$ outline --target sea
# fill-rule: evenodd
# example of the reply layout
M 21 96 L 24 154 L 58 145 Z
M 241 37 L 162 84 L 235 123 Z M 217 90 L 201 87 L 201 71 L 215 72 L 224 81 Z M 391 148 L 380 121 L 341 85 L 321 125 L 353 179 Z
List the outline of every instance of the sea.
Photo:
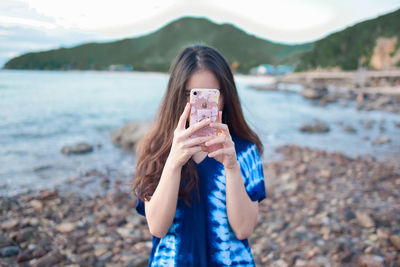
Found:
M 146 121 L 154 119 L 158 107 L 165 92 L 169 77 L 167 73 L 137 72 L 75 71 L 0 70 L 0 196 L 11 196 L 25 191 L 56 187 L 83 176 L 92 169 L 114 178 L 129 182 L 134 172 L 136 161 L 134 152 L 122 149 L 111 143 L 110 135 L 129 121 Z M 344 100 L 324 106 L 318 105 L 300 95 L 301 85 L 286 85 L 287 90 L 269 91 L 256 90 L 251 86 L 271 82 L 271 77 L 255 77 L 237 74 L 235 80 L 244 114 L 249 124 L 261 138 L 265 149 L 263 161 L 279 160 L 280 155 L 274 151 L 277 147 L 288 144 L 293 144 L 343 153 L 351 157 L 370 155 L 382 161 L 399 158 L 400 144 L 400 128 L 395 126 L 400 122 L 400 115 L 381 111 L 366 111 L 358 110 L 352 105 L 345 105 Z M 328 133 L 314 134 L 304 133 L 298 130 L 304 123 L 312 123 L 316 119 L 321 120 L 331 128 Z M 94 150 L 88 154 L 66 155 L 60 152 L 63 146 L 76 144 L 84 142 L 94 146 Z M 373 140 L 382 135 L 390 137 L 392 142 L 374 146 Z M 348 133 L 343 130 L 344 124 L 355 128 L 356 133 Z M 365 129 L 364 124 L 371 119 L 374 123 L 372 129 Z

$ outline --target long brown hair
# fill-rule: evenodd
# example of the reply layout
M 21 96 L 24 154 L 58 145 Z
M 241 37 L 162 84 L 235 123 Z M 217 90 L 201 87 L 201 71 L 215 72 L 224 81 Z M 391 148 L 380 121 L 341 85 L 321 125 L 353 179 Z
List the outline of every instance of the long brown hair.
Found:
M 135 195 L 143 201 L 149 200 L 156 188 L 160 179 L 164 165 L 169 154 L 173 138 L 173 133 L 178 123 L 179 118 L 185 107 L 187 100 L 185 89 L 187 82 L 193 73 L 201 69 L 212 71 L 219 81 L 220 88 L 220 93 L 224 100 L 224 104 L 222 114 L 222 122 L 228 125 L 230 133 L 249 141 L 255 143 L 261 156 L 263 152 L 263 146 L 259 138 L 255 132 L 251 130 L 244 118 L 237 90 L 231 70 L 223 56 L 215 49 L 205 45 L 198 44 L 184 47 L 178 54 L 169 70 L 170 75 L 166 91 L 164 95 L 156 116 L 154 124 L 150 131 L 139 143 L 137 147 L 136 154 L 138 160 L 135 173 L 132 184 Z M 186 204 L 191 206 L 190 202 L 192 189 L 196 188 L 198 198 L 199 196 L 198 181 L 199 179 L 195 162 L 191 159 L 182 167 L 179 195 Z

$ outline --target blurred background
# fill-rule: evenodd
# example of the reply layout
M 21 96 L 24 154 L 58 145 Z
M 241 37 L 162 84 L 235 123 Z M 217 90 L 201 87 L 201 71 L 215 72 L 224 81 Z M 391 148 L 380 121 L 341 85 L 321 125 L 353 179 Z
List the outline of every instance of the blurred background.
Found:
M 167 86 L 169 67 L 180 49 L 187 45 L 199 43 L 214 47 L 226 58 L 234 75 L 245 117 L 264 143 L 264 171 L 268 198 L 260 205 L 260 223 L 250 241 L 257 266 L 400 266 L 400 197 L 400 3 L 395 1 L 221 1 L 87 1 L 2 0 L 0 4 L 0 198 L 0 265 L 146 266 L 151 246 L 151 238 L 145 220 L 134 211 L 136 200 L 129 187 L 135 168 L 134 146 L 147 131 Z

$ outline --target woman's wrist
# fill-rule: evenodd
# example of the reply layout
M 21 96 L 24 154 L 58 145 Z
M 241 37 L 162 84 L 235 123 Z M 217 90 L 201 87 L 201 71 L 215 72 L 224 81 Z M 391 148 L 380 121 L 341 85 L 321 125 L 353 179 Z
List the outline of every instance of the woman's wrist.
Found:
M 234 162 L 230 164 L 225 166 L 224 164 L 225 171 L 240 171 L 240 165 L 238 161 L 236 159 Z
M 169 169 L 173 171 L 181 171 L 179 170 L 183 167 L 182 166 L 178 161 L 173 159 L 172 157 L 168 156 L 168 158 L 167 159 L 164 167 Z

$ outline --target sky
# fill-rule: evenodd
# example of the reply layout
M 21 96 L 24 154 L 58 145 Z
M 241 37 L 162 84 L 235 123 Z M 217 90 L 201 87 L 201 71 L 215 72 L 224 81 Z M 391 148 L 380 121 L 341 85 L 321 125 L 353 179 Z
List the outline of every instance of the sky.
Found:
M 394 11 L 400 8 L 400 0 L 273 0 L 248 0 L 244 1 L 230 0 L 154 0 L 150 1 L 124 0 L 101 1 L 86 0 L 0 0 L 0 66 L 13 57 L 32 51 L 39 51 L 64 47 L 71 47 L 85 42 L 96 41 L 102 42 L 138 36 L 150 33 L 162 27 L 172 21 L 184 16 L 205 17 L 218 24 L 225 23 L 231 23 L 248 33 L 267 40 L 283 43 L 292 44 L 314 41 L 362 21 L 376 17 L 380 15 Z

